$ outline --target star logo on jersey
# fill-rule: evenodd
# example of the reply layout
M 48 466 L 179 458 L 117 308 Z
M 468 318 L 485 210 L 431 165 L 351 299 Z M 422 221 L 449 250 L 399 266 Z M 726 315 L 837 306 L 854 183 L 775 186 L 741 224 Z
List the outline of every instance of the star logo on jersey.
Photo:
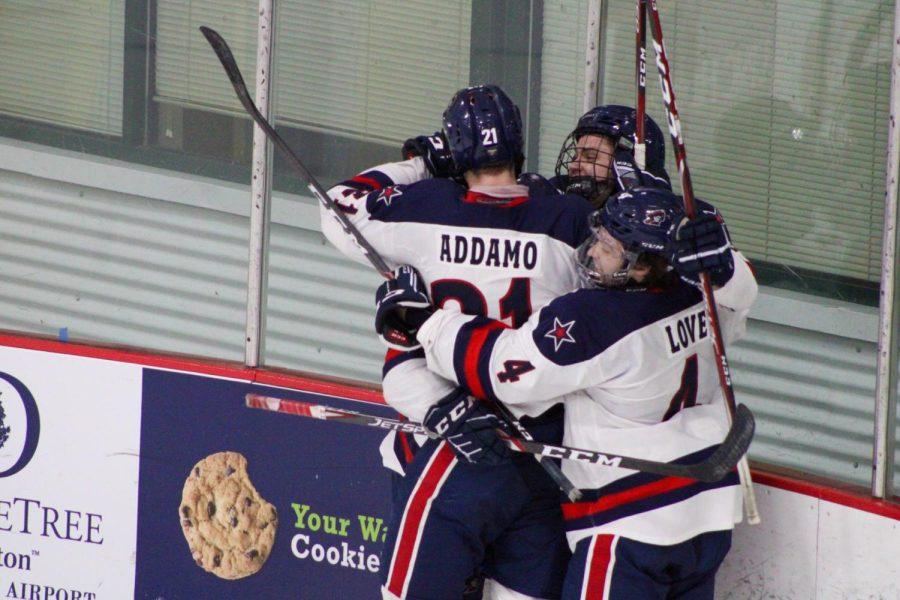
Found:
M 390 206 L 392 200 L 402 195 L 402 191 L 394 187 L 386 187 L 379 195 L 377 201 L 380 202 L 384 202 L 386 206 Z
M 575 343 L 575 338 L 571 335 L 571 330 L 575 323 L 575 319 L 566 323 L 561 323 L 557 317 L 554 317 L 553 327 L 546 333 L 544 337 L 554 340 L 554 351 L 557 352 L 564 343 Z

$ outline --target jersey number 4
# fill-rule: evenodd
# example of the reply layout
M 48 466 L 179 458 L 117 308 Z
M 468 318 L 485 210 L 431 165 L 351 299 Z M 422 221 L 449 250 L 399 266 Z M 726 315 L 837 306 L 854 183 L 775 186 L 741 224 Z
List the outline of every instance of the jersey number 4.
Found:
M 496 374 L 499 381 L 505 383 L 509 382 L 513 383 L 519 381 L 520 376 L 535 369 L 535 367 L 529 361 L 523 360 L 508 360 L 503 363 L 504 370 Z

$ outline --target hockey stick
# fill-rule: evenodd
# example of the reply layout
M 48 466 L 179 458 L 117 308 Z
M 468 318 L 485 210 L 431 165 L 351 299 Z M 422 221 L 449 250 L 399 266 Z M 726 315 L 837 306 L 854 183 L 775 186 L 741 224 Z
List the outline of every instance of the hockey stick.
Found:
M 689 219 L 697 215 L 690 172 L 688 167 L 679 114 L 677 110 L 669 63 L 664 44 L 660 17 L 656 0 L 649 0 L 650 20 L 657 66 L 659 73 L 663 99 L 667 114 L 668 126 L 673 143 L 673 150 L 680 176 L 685 207 L 685 213 Z M 724 395 L 729 416 L 733 421 L 736 417 L 737 406 L 716 305 L 710 280 L 706 272 L 701 270 L 700 277 L 704 300 L 708 314 L 714 349 L 717 360 L 717 367 L 720 387 Z M 759 514 L 748 461 L 745 456 L 738 462 L 738 470 L 749 524 L 758 524 L 761 520 Z
M 232 52 L 223 38 L 215 30 L 201 25 L 200 30 L 216 54 L 229 78 L 239 100 L 246 111 L 267 136 L 285 155 L 289 162 L 300 174 L 310 191 L 340 224 L 344 232 L 350 236 L 376 270 L 387 279 L 393 279 L 391 270 L 375 250 L 353 225 L 284 140 L 261 114 L 252 100 Z
M 261 114 L 252 100 L 232 52 L 223 38 L 215 30 L 201 25 L 200 30 L 215 52 L 231 82 L 241 104 L 267 136 L 285 155 L 293 167 L 298 171 L 312 193 L 339 223 L 346 234 L 350 236 L 376 270 L 387 279 L 393 279 L 392 271 L 378 253 L 368 242 L 334 202 L 289 146 Z M 538 461 L 551 477 L 570 498 L 577 499 L 581 494 L 554 462 L 537 457 Z M 507 411 L 500 408 L 502 417 L 526 439 L 531 439 L 530 433 Z
M 554 462 L 544 459 L 542 453 L 534 453 L 539 463 L 546 469 L 560 472 L 558 477 L 553 477 L 556 482 L 569 499 L 574 502 L 579 500 L 582 496 L 581 491 L 564 475 L 559 467 Z M 508 407 L 501 402 L 491 402 L 490 405 L 499 413 L 502 419 L 516 430 L 524 444 L 536 443 L 531 435 L 518 419 L 517 420 Z M 510 444 L 508 438 L 506 443 Z
M 749 446 L 754 433 L 755 421 L 751 411 L 743 405 L 740 405 L 728 434 L 715 451 L 703 461 L 691 464 L 668 463 L 630 457 L 612 453 L 540 443 L 510 436 L 500 430 L 496 430 L 510 448 L 518 452 L 529 453 L 545 457 L 572 460 L 598 465 L 628 469 L 665 476 L 686 478 L 706 482 L 719 481 L 732 471 Z M 301 401 L 280 399 L 251 393 L 244 396 L 247 407 L 323 420 L 331 420 L 434 438 L 439 437 L 418 424 Z
M 636 54 L 635 77 L 637 94 L 636 105 L 636 125 L 634 155 L 636 163 L 639 169 L 644 170 L 646 165 L 645 123 L 644 122 L 646 111 L 646 0 L 637 0 L 636 31 Z

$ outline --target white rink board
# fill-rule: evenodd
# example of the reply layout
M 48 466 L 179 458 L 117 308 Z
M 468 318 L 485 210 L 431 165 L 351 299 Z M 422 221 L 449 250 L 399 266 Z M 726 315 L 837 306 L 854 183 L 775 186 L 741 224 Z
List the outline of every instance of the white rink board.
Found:
M 73 600 L 122 599 L 134 597 L 137 538 L 139 465 L 143 366 L 115 361 L 0 346 L 0 402 L 5 412 L 2 426 L 11 429 L 0 450 L 0 474 L 8 472 L 28 448 L 28 407 L 14 381 L 32 397 L 41 421 L 33 458 L 19 471 L 0 477 L 0 600 L 20 599 Z M 900 600 L 900 520 L 769 485 L 756 484 L 763 524 L 755 527 L 740 525 L 735 532 L 733 547 L 717 578 L 717 598 L 733 600 Z M 203 580 L 205 586 L 221 583 Z
M 802 494 L 764 485 L 755 484 L 763 523 L 757 526 L 739 525 L 735 531 L 733 546 L 718 575 L 716 598 L 722 600 L 900 600 L 900 521 Z
M 0 400 L 6 411 L 5 425 L 10 428 L 8 443 L 0 448 L 0 472 L 5 472 L 21 453 L 27 428 L 23 403 L 9 376 L 21 382 L 33 397 L 39 415 L 39 433 L 33 457 L 20 471 L 0 478 L 0 565 L 0 599 L 31 597 L 62 599 L 131 598 L 134 592 L 140 436 L 142 366 L 137 365 L 0 346 L 0 385 Z M 38 429 L 30 424 L 32 434 Z

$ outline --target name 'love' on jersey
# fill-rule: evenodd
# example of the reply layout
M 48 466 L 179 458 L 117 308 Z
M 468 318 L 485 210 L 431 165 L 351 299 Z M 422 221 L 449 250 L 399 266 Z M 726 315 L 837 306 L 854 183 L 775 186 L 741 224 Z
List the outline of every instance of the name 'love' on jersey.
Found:
M 565 393 L 565 444 L 657 461 L 692 463 L 706 458 L 724 438 L 728 422 L 718 382 L 714 349 L 701 292 L 682 282 L 675 288 L 659 292 L 616 289 L 580 290 L 552 301 L 518 330 L 498 328 L 490 320 L 438 310 L 418 331 L 430 369 L 469 388 L 475 395 L 511 403 L 550 400 Z M 563 471 L 584 493 L 583 501 L 563 505 L 570 542 L 599 533 L 612 533 L 653 544 L 674 544 L 705 531 L 729 529 L 740 519 L 740 497 L 735 473 L 716 483 L 650 475 L 624 469 L 563 460 Z M 743 335 L 747 313 L 756 296 L 756 282 L 745 260 L 735 252 L 735 276 L 716 293 L 721 329 L 727 343 Z

